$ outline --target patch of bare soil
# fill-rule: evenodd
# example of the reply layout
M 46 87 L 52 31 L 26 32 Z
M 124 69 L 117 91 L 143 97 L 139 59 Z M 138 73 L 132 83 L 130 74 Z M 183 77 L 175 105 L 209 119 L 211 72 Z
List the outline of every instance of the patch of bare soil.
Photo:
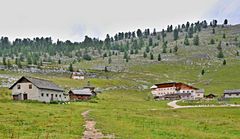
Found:
M 83 118 L 84 116 L 85 122 L 85 131 L 84 131 L 82 139 L 104 139 L 102 138 L 107 139 L 113 139 L 116 137 L 113 135 L 105 135 L 99 131 L 99 130 L 95 128 L 96 122 L 92 120 L 89 120 L 88 116 L 89 112 L 89 110 L 82 113 Z

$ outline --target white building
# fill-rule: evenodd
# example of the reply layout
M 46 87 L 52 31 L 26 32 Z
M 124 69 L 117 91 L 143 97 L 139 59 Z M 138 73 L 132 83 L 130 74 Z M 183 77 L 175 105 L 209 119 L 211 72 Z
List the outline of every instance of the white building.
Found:
M 9 89 L 13 90 L 12 91 L 13 100 L 36 100 L 41 102 L 60 101 L 68 101 L 69 99 L 68 95 L 64 93 L 64 90 L 55 84 L 53 82 L 41 79 L 29 77 L 25 77 L 23 76 L 10 87 Z
M 240 89 L 236 89 L 238 90 L 225 90 L 224 93 L 224 98 L 240 98 Z
M 151 87 L 151 92 L 155 98 L 162 99 L 200 99 L 204 97 L 204 91 L 203 89 L 199 89 L 189 85 L 183 83 L 171 82 L 170 83 L 166 83 L 156 84 Z

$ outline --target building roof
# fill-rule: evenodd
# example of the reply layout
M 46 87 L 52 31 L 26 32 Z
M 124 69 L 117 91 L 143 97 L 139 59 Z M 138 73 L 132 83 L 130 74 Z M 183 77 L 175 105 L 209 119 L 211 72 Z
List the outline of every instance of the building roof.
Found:
M 18 83 L 25 79 L 26 80 L 30 82 L 38 88 L 40 89 L 44 89 L 58 91 L 64 92 L 64 90 L 57 85 L 50 81 L 42 79 L 30 77 L 26 77 L 24 76 L 22 77 L 12 85 L 9 89 L 11 89 Z
M 178 89 L 183 88 L 181 87 L 186 86 L 193 89 L 198 90 L 199 90 L 199 89 L 184 83 L 178 82 L 169 82 L 167 83 L 163 83 L 155 84 L 155 86 L 157 86 L 159 88 L 176 87 Z
M 224 94 L 230 94 L 234 93 L 234 94 L 238 93 L 236 94 L 240 94 L 240 89 L 235 89 L 237 90 L 224 90 Z
M 80 89 L 76 90 L 78 89 L 74 90 L 70 90 L 69 93 L 71 92 L 76 95 L 87 95 L 92 96 L 93 95 L 91 90 L 88 88 L 83 88 L 85 89 Z
M 200 90 L 196 90 L 196 93 L 204 93 L 206 91 L 203 89 L 198 89 Z

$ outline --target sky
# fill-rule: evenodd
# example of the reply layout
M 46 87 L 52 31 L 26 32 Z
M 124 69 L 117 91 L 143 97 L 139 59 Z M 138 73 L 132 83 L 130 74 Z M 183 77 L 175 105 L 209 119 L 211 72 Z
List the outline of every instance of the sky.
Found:
M 54 40 L 60 39 L 61 40 L 82 41 L 86 35 L 100 39 L 104 39 L 107 34 L 113 35 L 118 32 L 134 31 L 139 28 L 141 29 L 150 28 L 151 30 L 155 27 L 158 31 L 170 24 L 175 25 L 185 23 L 188 21 L 193 22 L 206 19 L 209 21 L 214 18 L 222 22 L 226 17 L 232 25 L 233 24 L 240 23 L 240 9 L 240 0 L 0 0 L 1 6 L 0 11 L 1 15 L 0 28 L 0 36 L 8 36 L 12 40 L 16 38 L 50 37 Z

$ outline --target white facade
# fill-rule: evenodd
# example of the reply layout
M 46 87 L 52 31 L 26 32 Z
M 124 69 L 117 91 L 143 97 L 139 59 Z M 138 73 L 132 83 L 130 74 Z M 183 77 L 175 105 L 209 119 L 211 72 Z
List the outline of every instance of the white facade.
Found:
M 240 98 L 240 93 L 236 94 L 238 93 L 234 94 L 229 94 L 231 93 L 227 94 L 224 94 L 224 97 L 227 98 Z
M 156 97 L 160 98 L 165 96 L 166 95 L 177 94 L 182 97 L 180 98 L 183 99 L 200 99 L 204 97 L 204 90 L 198 90 L 197 88 L 191 87 L 185 87 L 188 85 L 183 85 L 183 87 L 179 88 L 178 88 L 174 85 L 166 87 L 159 87 L 156 85 L 155 85 L 151 87 L 151 92 L 154 97 Z
M 36 87 L 36 86 L 29 82 L 25 83 L 17 83 L 12 89 L 12 94 L 13 96 L 17 96 L 19 100 L 36 100 L 42 102 L 59 101 L 68 101 L 69 99 L 68 95 L 65 95 L 64 92 L 60 91 L 58 91 L 47 89 L 40 89 Z

